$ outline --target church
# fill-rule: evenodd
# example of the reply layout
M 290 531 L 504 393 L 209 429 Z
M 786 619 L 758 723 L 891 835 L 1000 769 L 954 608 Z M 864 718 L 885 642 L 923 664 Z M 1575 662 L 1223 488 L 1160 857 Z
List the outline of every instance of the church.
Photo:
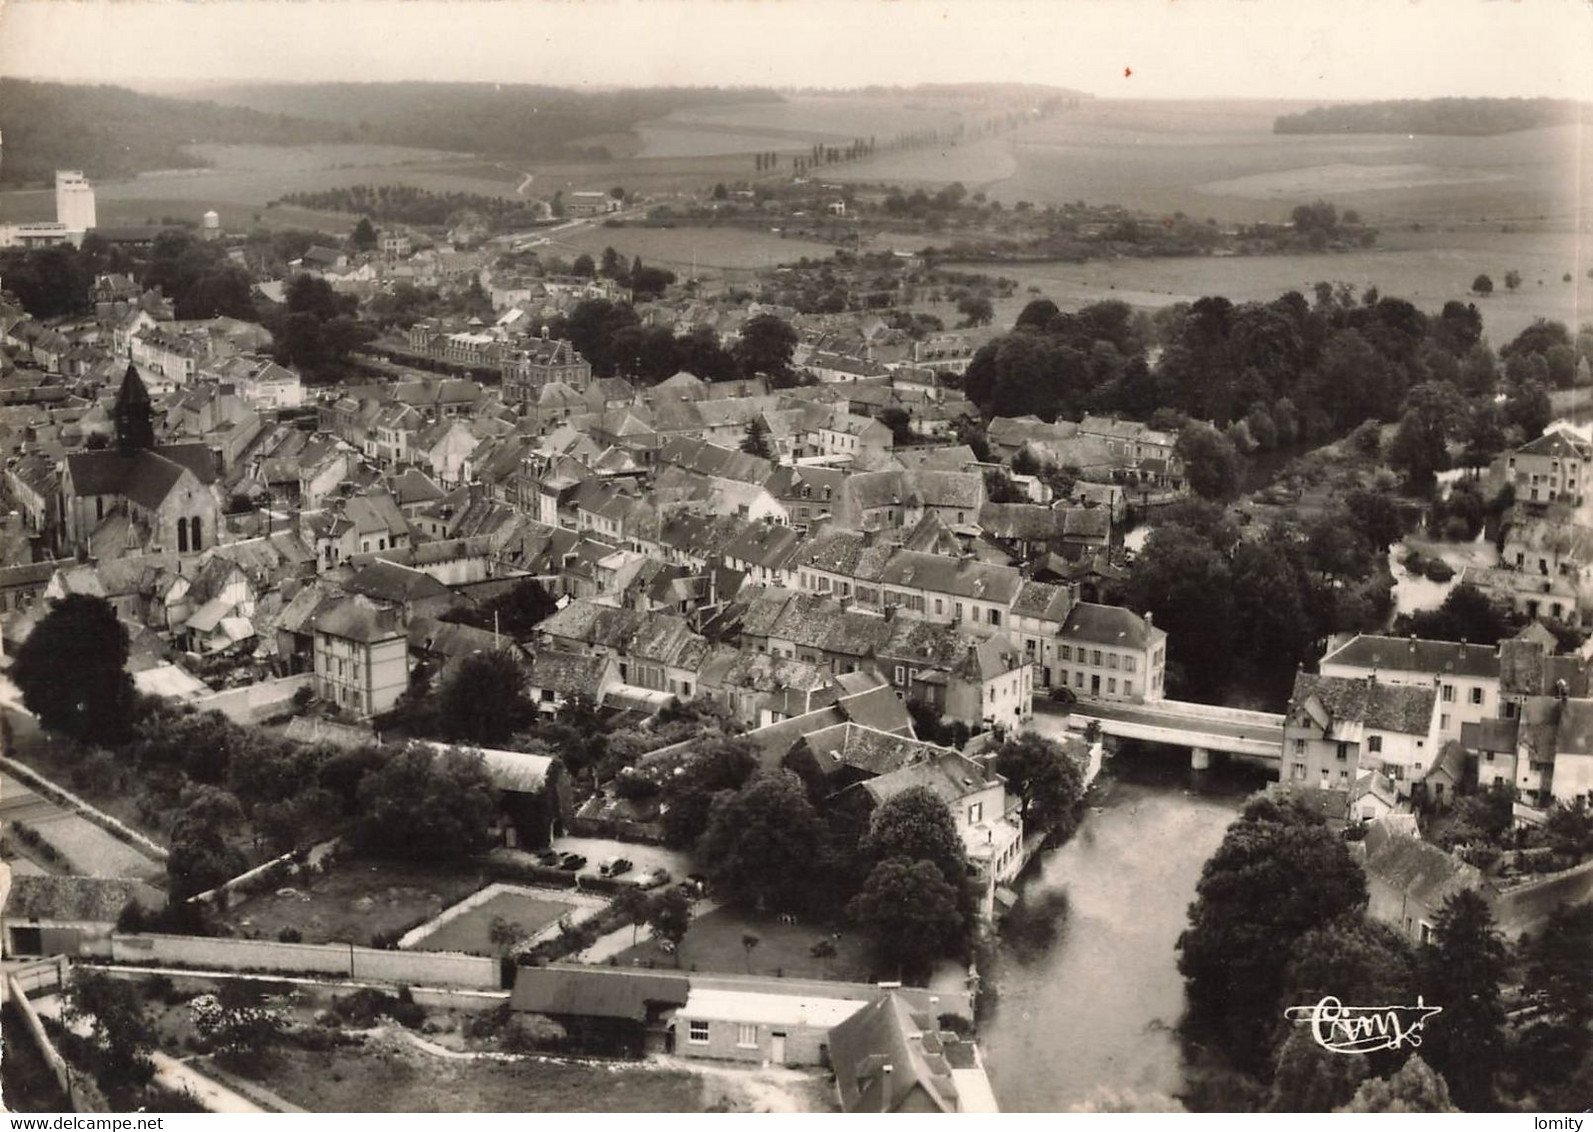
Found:
M 129 366 L 114 405 L 115 444 L 111 449 L 68 454 L 61 484 L 61 523 L 68 551 L 76 553 L 97 544 L 124 547 L 126 552 L 196 555 L 216 543 L 220 530 L 221 507 L 218 495 L 215 455 L 203 444 L 155 445 L 151 397 L 134 367 Z

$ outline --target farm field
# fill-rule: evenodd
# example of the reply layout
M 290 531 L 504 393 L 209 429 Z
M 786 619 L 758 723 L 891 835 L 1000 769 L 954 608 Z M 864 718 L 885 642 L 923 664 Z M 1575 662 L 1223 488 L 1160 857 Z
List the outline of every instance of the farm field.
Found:
M 796 238 L 785 238 L 767 229 L 683 226 L 675 228 L 608 227 L 590 225 L 556 237 L 550 244 L 559 254 L 576 255 L 585 252 L 596 257 L 609 245 L 626 257 L 640 256 L 645 263 L 665 267 L 685 276 L 695 265 L 699 272 L 711 270 L 722 272 L 747 271 L 795 261 L 803 257 L 827 258 L 837 250 L 834 245 Z
M 836 168 L 825 176 L 849 181 L 962 182 L 1010 204 L 1022 199 L 1050 205 L 1081 200 L 1158 213 L 1179 212 L 1228 222 L 1286 218 L 1293 205 L 1317 195 L 1360 210 L 1373 223 L 1415 219 L 1476 223 L 1548 219 L 1566 225 L 1590 219 L 1593 160 L 1588 157 L 1593 127 L 1559 127 L 1488 137 L 1369 135 L 1274 135 L 1273 117 L 1306 104 L 1255 102 L 1146 102 L 1098 100 L 998 140 L 945 150 L 890 154 Z
M 491 939 L 491 924 L 498 917 L 516 926 L 523 937 L 531 937 L 576 908 L 572 903 L 533 896 L 524 891 L 497 892 L 480 904 L 445 922 L 414 943 L 416 950 L 456 952 L 478 955 L 494 955 L 499 951 Z
M 1571 327 L 1593 321 L 1593 246 L 1583 245 L 1572 236 L 1549 233 L 1450 232 L 1389 233 L 1380 249 L 1339 254 L 1159 259 L 1124 259 L 1073 264 L 1059 262 L 959 264 L 959 269 L 978 270 L 1019 280 L 1018 293 L 996 303 L 995 326 L 1009 327 L 1025 303 L 1037 296 L 1029 288 L 1069 309 L 1110 298 L 1149 309 L 1218 294 L 1235 301 L 1270 300 L 1293 288 L 1308 296 L 1315 281 L 1346 282 L 1362 289 L 1375 285 L 1382 294 L 1404 298 L 1433 313 L 1450 299 L 1476 303 L 1493 346 L 1502 346 L 1538 317 L 1561 320 Z M 1496 290 L 1486 299 L 1468 294 L 1468 287 L 1477 274 L 1486 272 L 1495 280 Z M 1518 270 L 1524 279 L 1519 291 L 1510 294 L 1501 284 L 1508 270 Z

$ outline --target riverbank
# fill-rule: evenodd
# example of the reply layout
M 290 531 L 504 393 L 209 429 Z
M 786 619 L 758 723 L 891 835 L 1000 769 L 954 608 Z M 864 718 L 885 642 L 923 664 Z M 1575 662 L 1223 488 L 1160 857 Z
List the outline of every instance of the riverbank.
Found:
M 1185 1056 L 1175 1030 L 1186 1005 L 1175 950 L 1201 871 L 1246 797 L 1261 781 L 1242 767 L 1191 773 L 1184 759 L 1131 746 L 1113 759 L 1093 790 L 1078 828 L 1064 844 L 1043 850 L 1018 885 L 1022 905 L 1040 912 L 1038 930 L 1002 935 L 985 980 L 991 1003 L 979 1029 L 994 1089 L 1003 1111 L 1063 1111 L 1084 1103 L 1098 1087 L 1128 1093 L 1177 1095 L 1185 1086 Z

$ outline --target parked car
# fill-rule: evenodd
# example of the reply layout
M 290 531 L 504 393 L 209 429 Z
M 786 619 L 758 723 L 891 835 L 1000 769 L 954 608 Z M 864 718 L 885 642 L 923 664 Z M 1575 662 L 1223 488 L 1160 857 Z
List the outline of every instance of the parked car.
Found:
M 557 851 L 550 849 L 546 849 L 537 853 L 536 857 L 540 864 L 550 867 L 557 867 L 562 863 L 563 855 Z
M 560 869 L 566 871 L 577 871 L 587 865 L 587 858 L 577 853 L 569 853 L 564 855 L 559 865 Z
M 600 875 L 611 877 L 619 876 L 627 872 L 633 867 L 633 863 L 628 859 L 619 857 L 605 859 L 599 866 Z
M 637 887 L 646 890 L 661 887 L 670 881 L 671 875 L 665 868 L 651 868 L 634 875 L 633 882 Z
M 1071 688 L 1063 685 L 1057 685 L 1051 689 L 1050 694 L 1051 701 L 1061 704 L 1070 705 L 1077 702 L 1077 696 Z

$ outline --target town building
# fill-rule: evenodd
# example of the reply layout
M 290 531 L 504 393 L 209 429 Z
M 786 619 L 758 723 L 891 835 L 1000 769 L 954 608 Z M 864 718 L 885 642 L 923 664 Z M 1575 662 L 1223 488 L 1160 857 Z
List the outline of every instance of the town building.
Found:
M 1393 780 L 1401 797 L 1407 797 L 1439 755 L 1439 695 L 1435 687 L 1412 687 L 1384 682 L 1373 677 L 1349 678 L 1302 673 L 1297 674 L 1285 716 L 1281 780 L 1287 783 L 1348 791 L 1364 772 L 1378 770 Z

